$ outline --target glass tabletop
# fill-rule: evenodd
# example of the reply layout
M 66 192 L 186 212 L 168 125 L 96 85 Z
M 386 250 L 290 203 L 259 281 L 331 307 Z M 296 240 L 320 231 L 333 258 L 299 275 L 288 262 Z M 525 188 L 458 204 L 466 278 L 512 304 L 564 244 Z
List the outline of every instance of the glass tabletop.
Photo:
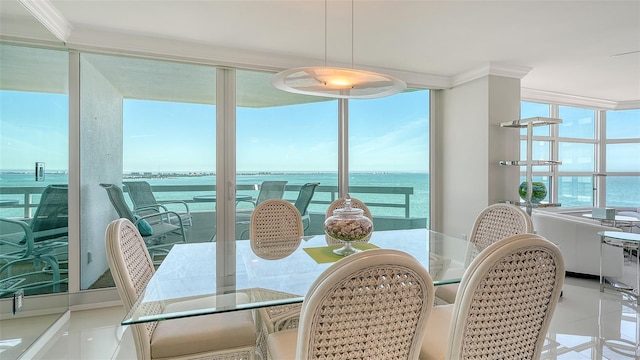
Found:
M 634 233 L 625 232 L 617 231 L 602 231 L 597 234 L 602 237 L 603 242 L 608 239 L 612 239 L 621 241 L 634 242 L 640 243 L 640 234 Z
M 147 285 L 145 292 L 134 305 L 122 322 L 123 325 L 242 310 L 278 305 L 301 303 L 313 281 L 326 269 L 342 257 L 333 254 L 331 250 L 340 246 L 327 246 L 324 234 L 303 239 L 299 247 L 288 257 L 277 260 L 264 260 L 254 254 L 248 240 L 236 240 L 236 260 L 235 287 L 226 288 L 222 291 L 216 287 L 218 283 L 230 284 L 234 282 L 216 275 L 216 242 L 176 244 L 172 249 Z M 469 256 L 474 253 L 472 244 L 466 240 L 423 229 L 374 231 L 369 243 L 358 245 L 363 248 L 381 248 L 401 250 L 412 255 L 429 270 L 435 286 L 459 282 L 470 260 Z

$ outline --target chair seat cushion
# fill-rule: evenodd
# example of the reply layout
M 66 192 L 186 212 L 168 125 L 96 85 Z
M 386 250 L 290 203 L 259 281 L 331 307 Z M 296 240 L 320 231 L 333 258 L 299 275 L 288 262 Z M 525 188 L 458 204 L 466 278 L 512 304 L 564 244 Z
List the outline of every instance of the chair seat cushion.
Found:
M 158 322 L 151 341 L 151 354 L 153 359 L 178 357 L 187 354 L 204 353 L 221 350 L 228 350 L 235 347 L 254 347 L 256 342 L 255 328 L 252 316 L 250 311 L 237 311 L 226 313 L 191 317 Z
M 267 346 L 270 359 L 295 359 L 297 344 L 298 329 L 290 329 L 269 334 L 267 341 Z
M 158 322 L 151 340 L 151 354 L 153 359 L 170 358 L 186 354 L 193 354 L 224 350 L 239 347 L 254 347 L 256 343 L 256 331 L 251 311 L 235 311 L 225 313 L 168 320 Z M 186 311 L 192 309 L 211 307 L 216 307 L 216 297 L 204 297 L 170 304 L 165 307 L 166 312 Z M 247 295 L 243 293 L 223 295 L 222 297 L 236 297 L 235 303 L 246 303 L 250 300 Z
M 447 346 L 446 345 L 449 341 L 449 331 L 453 309 L 453 303 L 448 305 L 434 306 L 429 317 L 423 342 L 421 347 L 419 359 L 422 360 L 436 360 L 445 359 Z

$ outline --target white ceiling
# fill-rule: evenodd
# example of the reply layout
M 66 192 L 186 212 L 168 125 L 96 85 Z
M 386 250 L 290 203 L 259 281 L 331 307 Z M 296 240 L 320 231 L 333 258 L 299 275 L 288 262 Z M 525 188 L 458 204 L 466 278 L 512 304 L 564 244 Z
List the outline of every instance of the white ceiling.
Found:
M 452 86 L 484 71 L 520 74 L 523 92 L 553 94 L 623 104 L 640 102 L 640 0 L 622 1 L 446 1 L 356 0 L 353 5 L 353 61 L 355 67 L 391 72 L 409 82 L 439 88 Z M 21 0 L 47 28 L 70 47 L 117 50 L 147 54 L 161 54 L 209 63 L 257 66 L 265 65 L 269 69 L 323 64 L 325 56 L 325 0 L 278 1 L 274 0 L 198 1 L 134 0 L 122 1 L 83 0 Z M 326 65 L 350 66 L 352 60 L 351 27 L 351 1 L 329 0 L 327 4 Z M 0 0 L 2 19 L 20 18 L 26 12 L 16 0 Z

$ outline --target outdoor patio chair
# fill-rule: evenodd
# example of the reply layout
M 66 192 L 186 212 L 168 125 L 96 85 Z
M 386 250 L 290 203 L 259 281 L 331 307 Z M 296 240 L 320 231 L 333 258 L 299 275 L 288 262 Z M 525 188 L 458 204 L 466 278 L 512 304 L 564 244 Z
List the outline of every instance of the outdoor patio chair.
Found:
M 528 233 L 533 233 L 533 224 L 531 219 L 527 213 L 519 207 L 513 205 L 501 203 L 497 203 L 488 206 L 477 216 L 472 229 L 469 241 L 475 244 L 471 252 L 467 256 L 466 262 L 468 264 L 483 250 L 496 241 L 506 238 L 513 235 Z M 449 304 L 454 302 L 458 288 L 458 284 L 448 284 L 446 285 L 438 286 L 436 290 L 436 296 L 438 300 Z
M 315 192 L 315 190 L 319 183 L 305 183 L 301 188 L 297 198 L 294 205 L 301 215 L 301 219 L 303 223 L 303 230 L 307 230 L 310 225 L 310 216 L 308 212 L 308 207 L 310 203 Z
M 28 293 L 36 293 L 40 289 L 51 288 L 53 292 L 60 292 L 60 284 L 67 283 L 68 279 L 60 275 L 67 273 L 67 269 L 60 269 L 60 264 L 68 261 L 68 185 L 49 185 L 44 190 L 32 219 L 25 221 L 14 219 L 0 218 L 0 228 L 2 232 L 0 236 L 0 297 L 22 288 Z
M 121 188 L 113 184 L 100 184 L 106 191 L 111 202 L 119 217 L 127 219 L 136 225 L 142 236 L 152 259 L 159 255 L 166 255 L 175 243 L 186 243 L 187 239 L 185 229 L 180 216 L 176 212 L 170 211 L 161 211 L 142 216 L 135 215 L 126 202 Z M 155 263 L 160 263 L 160 260 Z
M 282 199 L 285 191 L 285 187 L 288 181 L 263 181 L 260 186 L 258 196 L 254 199 L 247 201 L 251 203 L 255 206 L 268 199 Z
M 297 329 L 286 330 L 272 333 L 267 338 L 269 359 L 417 359 L 434 301 L 434 285 L 429 273 L 415 258 L 404 252 L 387 249 L 373 249 L 348 256 L 333 264 L 316 279 L 305 297 L 300 315 L 300 323 Z
M 180 211 L 176 211 L 180 216 L 184 225 L 187 226 L 192 226 L 192 218 L 188 204 L 184 201 L 178 200 L 168 200 L 158 201 L 155 197 L 150 184 L 145 181 L 128 181 L 123 183 L 131 199 L 134 206 L 134 212 L 140 215 L 147 215 L 151 213 L 157 213 L 161 211 L 169 211 L 168 205 L 176 204 L 180 206 Z
M 249 200 L 243 200 L 237 201 L 237 203 L 248 202 L 252 204 L 254 208 L 262 202 L 269 199 L 282 199 L 285 191 L 285 187 L 288 181 L 263 181 L 260 186 L 258 195 L 255 199 Z M 236 225 L 241 225 L 238 229 L 240 234 L 239 238 L 243 238 L 249 230 L 247 227 L 249 225 L 253 209 L 248 210 L 246 209 L 241 209 L 236 212 Z
M 558 247 L 541 236 L 533 234 L 519 234 L 499 240 L 485 248 L 471 263 L 464 274 L 454 304 L 435 306 L 428 322 L 420 354 L 420 360 L 443 359 L 539 359 L 554 311 L 559 299 L 565 275 L 565 268 L 562 255 Z

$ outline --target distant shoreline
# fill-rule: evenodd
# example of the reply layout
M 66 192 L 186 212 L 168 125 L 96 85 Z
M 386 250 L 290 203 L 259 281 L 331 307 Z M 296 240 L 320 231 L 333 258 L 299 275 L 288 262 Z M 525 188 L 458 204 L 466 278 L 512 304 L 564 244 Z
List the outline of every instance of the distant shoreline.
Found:
M 156 178 L 179 177 L 191 177 L 216 176 L 216 172 L 208 172 L 188 171 L 182 172 L 169 171 L 165 172 L 131 172 L 123 174 L 123 178 Z M 242 171 L 237 173 L 237 175 L 247 176 L 266 175 L 311 175 L 320 174 L 324 175 L 329 174 L 337 174 L 337 172 L 329 171 L 302 171 L 298 172 L 276 171 Z M 351 174 L 428 174 L 427 172 L 405 171 L 352 171 Z M 23 175 L 34 175 L 34 170 L 7 170 L 5 171 L 0 171 L 0 175 L 4 174 Z M 46 171 L 45 174 L 57 174 L 59 175 L 68 174 L 68 171 Z

